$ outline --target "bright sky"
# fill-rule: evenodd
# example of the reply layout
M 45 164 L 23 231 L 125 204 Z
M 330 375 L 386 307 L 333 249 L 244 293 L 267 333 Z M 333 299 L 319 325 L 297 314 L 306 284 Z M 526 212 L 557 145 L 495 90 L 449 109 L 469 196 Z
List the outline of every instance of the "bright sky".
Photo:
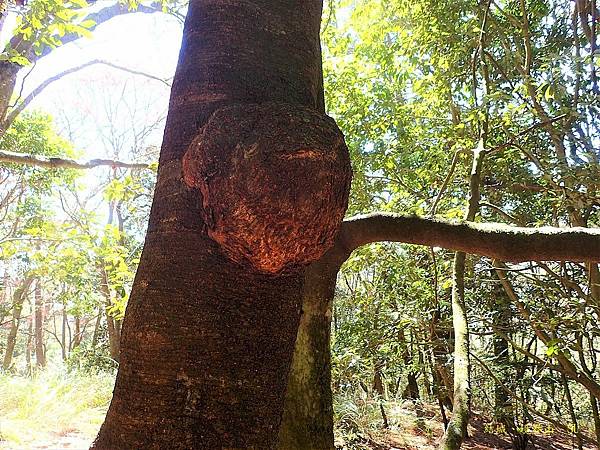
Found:
M 70 138 L 78 149 L 84 150 L 83 160 L 104 157 L 118 157 L 125 160 L 130 159 L 129 149 L 134 145 L 133 136 L 146 124 L 155 122 L 166 113 L 170 88 L 159 82 L 101 65 L 93 65 L 53 83 L 32 103 L 29 108 L 41 109 L 53 115 L 65 137 Z M 26 80 L 23 93 L 27 95 L 29 91 L 46 79 L 67 69 L 98 59 L 163 78 L 171 78 L 175 69 L 180 45 L 182 24 L 173 17 L 161 13 L 151 14 L 136 13 L 117 17 L 97 27 L 92 38 L 83 38 L 59 48 L 40 60 Z M 138 146 L 154 145 L 159 146 L 162 138 L 162 124 Z M 97 1 L 98 7 L 105 7 L 115 3 L 111 1 Z M 28 72 L 24 68 L 21 77 Z
M 101 158 L 150 162 L 143 150 L 150 146 L 160 148 L 170 92 L 170 88 L 161 82 L 102 65 L 92 65 L 52 83 L 29 105 L 27 110 L 41 110 L 52 115 L 59 133 L 73 143 L 80 161 Z M 171 79 L 175 70 L 181 41 L 182 25 L 175 17 L 161 13 L 134 13 L 116 17 L 97 27 L 90 38 L 83 38 L 56 49 L 37 62 L 29 74 L 30 66 L 20 72 L 16 92 L 18 92 L 24 75 L 23 99 L 33 89 L 45 80 L 68 69 L 99 59 L 165 79 Z M 107 206 L 96 187 L 107 181 L 111 169 L 104 167 L 84 171 L 79 181 L 80 198 L 91 197 L 86 209 L 96 212 L 100 224 L 106 223 Z M 4 46 L 11 35 L 11 21 L 6 21 L 0 45 Z M 94 9 L 112 5 L 116 2 L 99 0 Z M 149 124 L 154 124 L 152 131 L 136 140 Z M 61 207 L 54 198 L 56 215 L 62 216 Z M 131 154 L 136 146 L 139 155 Z M 155 149 L 153 160 L 159 155 Z M 15 149 L 26 153 L 28 149 Z

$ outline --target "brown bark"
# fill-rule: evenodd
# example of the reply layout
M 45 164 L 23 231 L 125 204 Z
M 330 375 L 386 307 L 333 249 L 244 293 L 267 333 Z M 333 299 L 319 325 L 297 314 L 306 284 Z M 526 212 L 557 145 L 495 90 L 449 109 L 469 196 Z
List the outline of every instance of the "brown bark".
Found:
M 81 318 L 79 317 L 75 317 L 75 327 L 71 350 L 72 349 L 74 349 L 78 347 L 81 343 L 82 336 L 81 325 Z
M 398 339 L 403 347 L 402 353 L 402 357 L 405 367 L 408 368 L 407 379 L 407 384 L 402 394 L 402 398 L 416 401 L 420 399 L 419 388 L 417 380 L 417 372 L 413 368 L 412 358 L 411 353 L 412 353 L 408 343 L 404 335 L 404 330 L 400 330 Z
M 16 344 L 17 334 L 20 322 L 22 308 L 29 289 L 34 279 L 30 276 L 27 276 L 19 287 L 15 291 L 13 295 L 13 315 L 9 332 L 7 338 L 6 349 L 2 366 L 3 370 L 7 370 L 11 367 L 14 350 Z
M 583 441 L 579 433 L 579 426 L 574 408 L 573 402 L 569 385 L 567 377 L 563 374 L 561 374 L 561 380 L 562 380 L 569 413 L 569 416 L 571 420 L 571 426 L 573 427 L 573 431 L 577 438 L 577 442 L 578 450 L 582 450 L 583 446 Z
M 105 268 L 100 266 L 99 269 L 101 278 L 100 289 L 105 299 L 105 304 L 103 310 L 107 326 L 107 330 L 109 345 L 109 353 L 112 359 L 119 362 L 121 334 L 117 322 L 111 313 L 110 308 L 112 304 L 110 289 L 108 283 L 108 279 Z
M 124 320 L 119 370 L 111 406 L 93 448 L 102 449 L 274 448 L 283 409 L 285 390 L 297 332 L 304 282 L 304 269 L 265 275 L 244 262 L 238 264 L 226 257 L 217 243 L 208 237 L 201 194 L 182 183 L 182 156 L 212 114 L 222 106 L 244 103 L 287 102 L 323 111 L 322 83 L 318 34 L 322 3 L 317 0 L 297 2 L 257 0 L 252 2 L 195 0 L 190 2 L 178 67 L 174 80 L 148 234 Z M 307 172 L 301 182 L 310 182 L 311 174 Z M 300 183 L 299 175 L 289 183 Z
M 63 361 L 66 361 L 69 351 L 67 339 L 68 321 L 66 305 L 63 301 L 61 319 L 62 317 L 61 326 L 61 336 L 60 340 L 61 350 L 61 354 Z
M 28 327 L 27 336 L 26 351 L 25 355 L 27 372 L 32 374 L 31 356 L 33 348 L 32 342 L 33 332 L 33 321 L 31 317 L 28 320 Z
M 102 319 L 104 308 L 103 306 L 100 306 L 98 310 L 98 311 L 95 322 L 92 337 L 92 348 L 95 348 L 98 342 L 99 338 L 100 327 Z

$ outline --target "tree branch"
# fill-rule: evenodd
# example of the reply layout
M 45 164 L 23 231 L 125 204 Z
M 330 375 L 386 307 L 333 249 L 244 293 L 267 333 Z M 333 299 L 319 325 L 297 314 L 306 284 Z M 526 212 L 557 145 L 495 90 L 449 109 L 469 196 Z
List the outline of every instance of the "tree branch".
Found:
M 0 164 L 5 163 L 11 163 L 38 167 L 49 168 L 78 169 L 91 169 L 100 166 L 109 166 L 113 168 L 138 169 L 150 169 L 149 164 L 143 163 L 136 163 L 122 162 L 117 160 L 99 159 L 95 159 L 82 163 L 74 160 L 62 158 L 45 158 L 34 155 L 18 153 L 0 150 Z
M 360 246 L 375 242 L 388 241 L 440 247 L 512 262 L 535 261 L 577 261 L 600 262 L 600 229 L 543 227 L 535 228 L 514 227 L 493 223 L 453 222 L 398 214 L 377 213 L 350 218 L 344 221 L 339 236 L 340 243 L 348 254 Z
M 142 76 L 161 82 L 170 88 L 170 83 L 167 81 L 156 76 L 140 71 L 135 70 L 106 61 L 100 60 L 92 60 L 90 61 L 78 66 L 70 68 L 51 77 L 45 80 L 30 92 L 27 97 L 12 109 L 2 124 L 2 129 L 7 130 L 18 115 L 47 87 L 54 82 L 57 81 L 66 76 L 79 71 L 93 65 L 100 64 L 136 75 Z
M 148 13 L 150 14 L 162 11 L 161 7 L 153 3 L 149 6 L 143 5 L 139 5 L 134 10 L 130 9 L 128 4 L 123 2 L 116 2 L 111 5 L 89 14 L 81 20 L 82 22 L 91 21 L 94 23 L 87 31 L 94 31 L 98 25 L 106 22 L 114 17 L 125 14 L 136 13 Z M 35 36 L 30 40 L 24 40 L 21 35 L 15 35 L 10 41 L 9 46 L 21 54 L 27 57 L 32 62 L 38 60 L 51 52 L 53 48 L 49 46 L 45 46 L 37 53 L 33 51 L 33 40 Z M 76 40 L 82 36 L 77 33 L 68 33 L 60 38 L 61 46 Z
M 595 442 L 584 434 L 577 431 L 574 431 L 562 422 L 538 411 L 521 397 L 505 386 L 502 382 L 494 373 L 478 356 L 471 352 L 471 355 L 488 374 L 490 375 L 497 385 L 511 397 L 524 406 L 528 411 L 552 424 L 557 427 L 569 433 L 572 433 L 579 436 L 584 440 L 591 443 Z

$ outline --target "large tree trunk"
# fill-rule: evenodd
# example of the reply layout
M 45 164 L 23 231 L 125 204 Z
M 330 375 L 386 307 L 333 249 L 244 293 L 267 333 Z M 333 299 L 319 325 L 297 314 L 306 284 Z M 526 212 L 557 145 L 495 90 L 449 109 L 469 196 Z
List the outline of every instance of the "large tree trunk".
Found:
M 247 119 L 240 113 L 228 123 L 228 113 L 248 109 L 251 119 L 260 122 L 262 117 L 251 116 L 261 111 L 276 122 L 282 118 L 268 113 L 269 106 L 251 107 L 252 103 L 279 102 L 324 112 L 319 39 L 321 0 L 299 2 L 258 0 L 253 2 L 197 0 L 190 2 L 178 67 L 175 75 L 147 238 L 123 324 L 119 370 L 110 409 L 93 448 L 102 449 L 274 448 L 283 410 L 285 390 L 299 321 L 305 271 L 295 266 L 280 272 L 268 265 L 277 258 L 260 258 L 261 254 L 235 254 L 240 249 L 215 227 L 222 225 L 224 216 L 206 208 L 213 194 L 204 184 L 215 180 L 210 176 L 190 177 L 190 166 L 182 167 L 183 155 L 191 166 L 214 163 L 192 153 L 204 145 L 200 129 L 209 130 L 209 117 L 224 117 L 223 126 L 235 127 Z M 238 148 L 247 148 L 238 164 L 254 157 L 259 141 L 246 142 L 240 135 Z M 312 147 L 295 147 L 304 151 L 284 158 L 291 160 L 313 156 Z M 284 142 L 292 127 L 279 130 L 274 122 L 270 131 Z M 248 188 L 259 193 L 266 188 L 256 178 Z M 295 196 L 304 195 L 294 190 L 294 183 L 300 184 L 300 175 L 287 181 Z M 286 235 L 287 222 L 274 222 L 272 228 L 280 227 L 279 236 Z M 310 187 L 311 170 L 304 174 L 303 188 Z M 314 217 L 319 224 L 329 212 L 323 209 Z M 252 230 L 261 241 L 266 230 Z M 238 104 L 231 110 L 223 107 Z

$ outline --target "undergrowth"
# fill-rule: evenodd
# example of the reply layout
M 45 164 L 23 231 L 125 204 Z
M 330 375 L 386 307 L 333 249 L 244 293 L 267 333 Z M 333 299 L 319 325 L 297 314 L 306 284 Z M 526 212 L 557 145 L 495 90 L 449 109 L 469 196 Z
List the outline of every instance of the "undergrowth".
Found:
M 23 376 L 0 372 L 0 448 L 29 448 L 33 442 L 52 439 L 74 433 L 93 439 L 102 422 L 111 397 L 114 381 L 114 374 L 109 372 L 92 373 L 49 369 L 30 376 Z

